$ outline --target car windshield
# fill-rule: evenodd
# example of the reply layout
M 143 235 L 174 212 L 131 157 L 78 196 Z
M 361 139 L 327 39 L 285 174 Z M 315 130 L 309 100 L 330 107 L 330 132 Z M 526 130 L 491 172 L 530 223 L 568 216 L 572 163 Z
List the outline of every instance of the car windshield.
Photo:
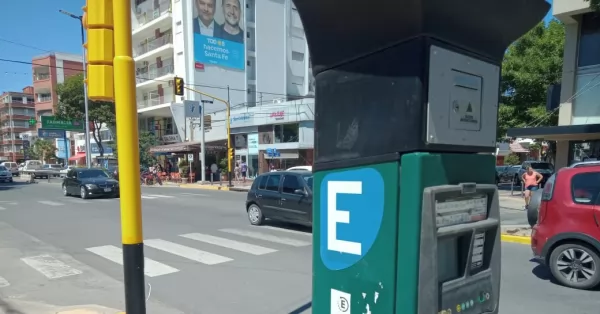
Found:
M 78 176 L 80 179 L 95 178 L 105 178 L 110 177 L 104 171 L 100 170 L 87 170 L 85 171 L 78 171 Z
M 4 166 L 0 166 L 0 171 L 8 171 L 8 169 Z
M 310 189 L 312 190 L 313 188 L 313 178 L 312 174 L 310 175 L 303 175 L 302 177 L 305 181 Z
M 552 170 L 554 169 L 552 165 L 549 163 L 531 163 L 530 165 L 533 169 L 540 170 Z

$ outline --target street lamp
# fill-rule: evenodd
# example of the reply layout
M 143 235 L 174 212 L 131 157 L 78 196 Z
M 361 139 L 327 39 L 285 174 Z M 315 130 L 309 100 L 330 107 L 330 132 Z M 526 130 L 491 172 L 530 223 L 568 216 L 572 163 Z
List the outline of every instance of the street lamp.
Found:
M 85 80 L 87 77 L 87 66 L 85 48 L 83 50 L 83 62 L 84 84 L 84 97 L 85 119 L 85 139 L 86 161 L 86 166 L 90 169 L 92 163 L 91 158 L 90 136 L 89 121 L 89 112 L 88 103 L 87 88 L 87 84 Z M 81 35 L 82 45 L 85 45 L 85 34 L 83 22 L 83 17 L 71 13 L 63 10 L 59 10 L 59 12 L 68 16 L 75 19 L 79 20 L 81 28 Z

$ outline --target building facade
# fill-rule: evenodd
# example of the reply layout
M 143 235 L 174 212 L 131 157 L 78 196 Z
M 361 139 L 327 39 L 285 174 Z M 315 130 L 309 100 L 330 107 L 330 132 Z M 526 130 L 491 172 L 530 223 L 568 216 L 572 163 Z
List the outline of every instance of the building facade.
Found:
M 507 134 L 512 137 L 532 138 L 556 141 L 556 153 L 555 166 L 558 168 L 570 165 L 574 162 L 600 158 L 600 105 L 598 101 L 600 97 L 600 14 L 592 12 L 589 7 L 589 2 L 582 0 L 553 0 L 553 16 L 564 23 L 566 34 L 563 61 L 562 78 L 560 86 L 560 101 L 557 107 L 549 110 L 558 110 L 559 115 L 558 126 L 530 128 L 510 129 Z
M 36 115 L 34 96 L 34 91 L 33 87 L 29 86 L 24 88 L 22 92 L 5 92 L 0 95 L 0 161 L 9 161 L 20 162 L 24 160 L 25 156 L 25 149 L 28 147 L 23 148 L 23 140 L 19 134 L 35 129 L 35 126 L 30 124 L 30 119 L 35 119 Z
M 232 108 L 241 108 L 250 112 L 251 108 L 280 103 L 314 94 L 314 82 L 311 72 L 307 44 L 298 14 L 291 0 L 199 0 L 181 1 L 159 0 L 132 0 L 132 33 L 137 81 L 137 104 L 140 129 L 155 133 L 165 145 L 200 138 L 199 128 L 190 125 L 179 111 L 183 99 L 213 101 L 202 103 L 208 120 L 222 114 L 226 106 L 222 100 L 230 102 Z M 206 134 L 207 141 L 225 141 L 224 123 L 214 122 Z M 183 97 L 175 97 L 173 81 L 176 76 L 184 79 L 187 88 Z M 195 91 L 207 94 L 203 96 Z
M 64 53 L 52 53 L 44 55 L 36 56 L 32 60 L 33 85 L 37 116 L 39 121 L 41 121 L 40 115 L 52 115 L 58 102 L 58 97 L 56 93 L 56 86 L 64 82 L 67 77 L 74 75 L 81 74 L 83 70 L 82 56 L 80 56 Z

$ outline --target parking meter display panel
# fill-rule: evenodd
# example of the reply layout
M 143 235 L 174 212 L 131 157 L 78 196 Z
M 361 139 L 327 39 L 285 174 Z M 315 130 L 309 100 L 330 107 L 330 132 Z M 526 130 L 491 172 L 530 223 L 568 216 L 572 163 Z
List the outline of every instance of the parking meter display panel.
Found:
M 500 262 L 499 205 L 496 185 L 464 183 L 457 185 L 445 185 L 426 188 L 423 194 L 421 256 L 432 254 L 436 255 L 420 269 L 420 281 L 436 282 L 435 286 L 420 286 L 420 308 L 441 313 L 459 312 L 478 313 L 497 313 L 499 296 Z M 432 309 L 428 297 L 435 297 L 438 306 Z M 427 267 L 435 268 L 436 272 L 432 273 L 427 271 Z
M 398 226 L 398 195 L 399 165 L 397 161 L 366 166 L 316 171 L 314 175 L 313 260 L 313 272 L 315 279 L 313 283 L 313 313 L 344 313 L 348 314 L 361 313 L 394 313 L 396 269 L 396 260 L 398 245 L 396 234 Z M 404 260 L 416 267 L 419 256 L 402 256 Z

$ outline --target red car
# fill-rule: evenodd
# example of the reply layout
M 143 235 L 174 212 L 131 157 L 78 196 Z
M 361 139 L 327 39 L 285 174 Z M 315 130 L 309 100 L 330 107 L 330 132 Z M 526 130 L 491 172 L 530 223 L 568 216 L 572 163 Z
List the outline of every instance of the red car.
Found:
M 531 247 L 535 256 L 548 267 L 557 281 L 566 286 L 579 289 L 592 289 L 600 285 L 600 166 L 595 165 L 572 168 L 563 168 L 549 178 L 542 192 L 537 223 L 533 227 L 531 238 Z

